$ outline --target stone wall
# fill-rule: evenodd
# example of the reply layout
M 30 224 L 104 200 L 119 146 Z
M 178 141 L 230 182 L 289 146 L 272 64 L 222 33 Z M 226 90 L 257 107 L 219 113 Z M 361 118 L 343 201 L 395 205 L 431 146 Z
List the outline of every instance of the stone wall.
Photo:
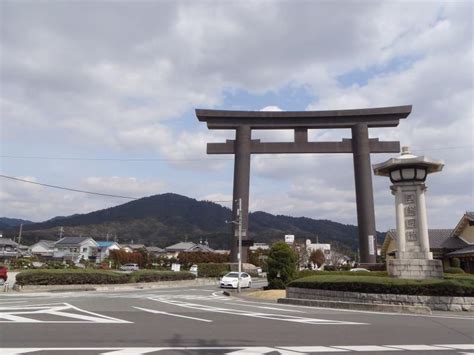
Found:
M 413 306 L 426 306 L 432 310 L 453 311 L 474 311 L 474 297 L 458 297 L 436 296 L 423 296 L 407 295 L 385 294 L 360 293 L 354 292 L 332 291 L 324 290 L 288 287 L 286 290 L 286 297 L 294 299 L 323 300 L 358 303 L 377 304 L 387 304 Z

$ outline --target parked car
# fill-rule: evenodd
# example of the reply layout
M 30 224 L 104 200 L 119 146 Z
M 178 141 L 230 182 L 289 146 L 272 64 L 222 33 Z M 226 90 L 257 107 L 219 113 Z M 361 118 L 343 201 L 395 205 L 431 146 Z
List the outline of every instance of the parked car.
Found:
M 139 270 L 139 268 L 138 264 L 134 263 L 129 263 L 122 265 L 120 268 L 120 270 L 125 271 L 135 271 Z
M 363 268 L 353 268 L 348 271 L 352 272 L 370 272 L 370 270 Z
M 0 285 L 2 285 L 7 281 L 8 277 L 8 271 L 7 267 L 3 266 L 0 266 Z
M 223 288 L 229 287 L 230 288 L 237 288 L 238 286 L 238 279 L 239 273 L 237 272 L 229 272 L 229 273 L 222 277 L 220 281 L 220 287 Z M 252 281 L 250 275 L 246 273 L 242 272 L 240 274 L 240 287 L 242 288 L 246 288 L 244 287 L 250 288 L 251 286 Z

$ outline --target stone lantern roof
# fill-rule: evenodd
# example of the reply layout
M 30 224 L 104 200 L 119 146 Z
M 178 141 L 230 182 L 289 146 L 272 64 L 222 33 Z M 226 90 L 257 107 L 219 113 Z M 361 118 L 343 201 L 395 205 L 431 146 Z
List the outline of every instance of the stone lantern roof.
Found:
M 375 175 L 384 176 L 389 176 L 390 171 L 394 170 L 398 168 L 407 167 L 418 167 L 425 168 L 428 174 L 438 172 L 442 170 L 444 166 L 444 162 L 440 160 L 434 160 L 430 158 L 423 156 L 416 156 L 411 154 L 408 146 L 402 147 L 402 154 L 398 157 L 392 158 L 382 163 L 372 165 Z

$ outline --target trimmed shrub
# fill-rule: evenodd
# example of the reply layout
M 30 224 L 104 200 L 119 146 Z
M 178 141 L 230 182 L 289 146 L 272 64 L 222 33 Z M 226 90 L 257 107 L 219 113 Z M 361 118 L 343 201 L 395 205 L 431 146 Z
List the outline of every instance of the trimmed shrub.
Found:
M 291 287 L 351 292 L 390 294 L 424 295 L 429 296 L 449 296 L 470 297 L 474 297 L 474 279 L 468 278 L 455 278 L 435 279 L 419 280 L 397 279 L 385 277 L 366 276 L 364 273 L 364 276 L 330 275 L 312 276 L 299 279 L 293 281 L 287 286 Z
M 335 265 L 325 265 L 324 267 L 324 271 L 331 271 L 329 272 L 337 271 L 337 269 Z
M 460 268 L 460 259 L 458 258 L 452 258 L 450 261 L 450 266 L 454 268 Z
M 229 264 L 217 263 L 199 263 L 198 266 L 198 276 L 201 277 L 220 277 L 231 271 L 230 265 Z
M 444 270 L 445 273 L 457 274 L 461 274 L 465 273 L 464 270 L 459 267 L 449 267 Z
M 30 270 L 19 273 L 16 277 L 16 283 L 20 285 L 61 285 L 84 284 L 120 284 L 129 282 L 129 274 L 120 274 L 115 272 L 95 270 L 67 270 L 53 269 L 51 270 Z
M 297 257 L 293 250 L 284 242 L 280 241 L 273 244 L 270 250 L 267 262 L 268 268 L 267 278 L 268 282 L 268 289 L 285 289 L 286 285 L 292 280 L 293 280 L 296 274 Z
M 195 275 L 189 272 L 183 271 L 178 272 L 168 271 L 159 271 L 145 270 L 143 271 L 137 271 L 130 274 L 130 282 L 151 282 L 168 281 L 187 280 L 191 280 L 195 279 Z
M 300 270 L 296 275 L 295 279 L 299 279 L 305 277 L 313 276 L 332 275 L 343 275 L 353 277 L 357 277 L 361 276 L 361 273 L 352 272 L 346 271 L 330 271 L 304 270 Z M 386 277 L 388 276 L 387 272 L 383 271 L 385 272 L 365 272 L 364 271 L 363 276 L 375 277 Z

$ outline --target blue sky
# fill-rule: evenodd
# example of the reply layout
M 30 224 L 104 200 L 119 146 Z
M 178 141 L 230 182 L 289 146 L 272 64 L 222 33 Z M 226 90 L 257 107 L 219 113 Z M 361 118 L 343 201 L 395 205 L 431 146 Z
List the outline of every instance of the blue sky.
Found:
M 225 201 L 232 199 L 233 160 L 231 156 L 206 156 L 206 143 L 233 139 L 233 132 L 210 131 L 195 118 L 195 108 L 242 110 L 320 110 L 413 105 L 413 113 L 396 128 L 371 130 L 369 135 L 410 145 L 415 153 L 446 161 L 444 172 L 429 177 L 428 215 L 431 228 L 453 228 L 466 210 L 473 210 L 473 134 L 473 4 L 468 1 L 425 2 L 387 1 L 310 2 L 300 1 L 191 2 L 187 1 L 114 2 L 8 1 L 1 1 L 1 10 L 0 171 L 3 175 L 96 192 L 141 197 L 170 191 L 198 199 Z M 285 156 L 252 156 L 251 197 L 250 210 L 332 220 L 344 223 L 356 224 L 356 209 L 351 155 Z M 125 200 L 80 194 L 0 179 L 0 215 L 39 221 L 62 215 L 84 213 L 126 202 Z M 378 231 L 395 227 L 393 201 L 387 179 L 373 177 Z M 350 130 L 309 131 L 311 141 L 350 139 Z M 291 141 L 292 131 L 254 132 L 252 137 L 270 141 Z M 373 155 L 372 164 L 388 159 L 390 154 Z

